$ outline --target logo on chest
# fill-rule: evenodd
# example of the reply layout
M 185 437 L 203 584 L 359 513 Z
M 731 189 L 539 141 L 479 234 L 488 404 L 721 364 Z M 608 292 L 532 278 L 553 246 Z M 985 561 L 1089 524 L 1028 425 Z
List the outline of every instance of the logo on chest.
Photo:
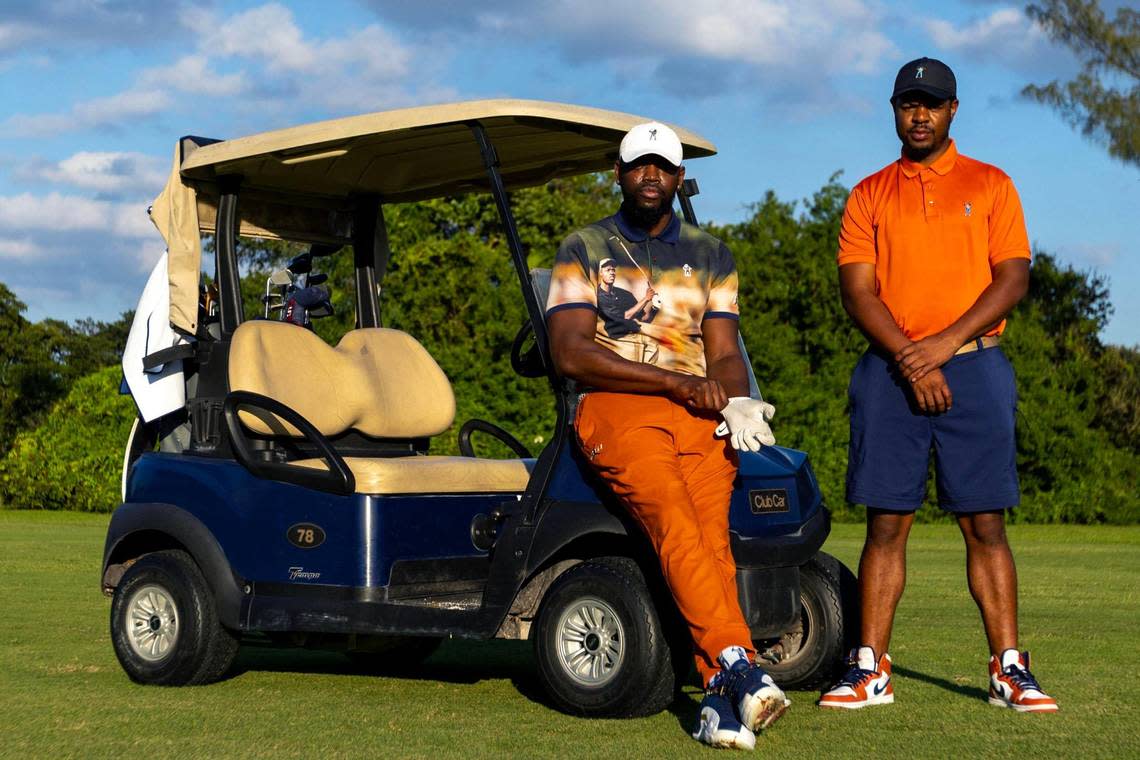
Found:
M 687 263 L 682 266 L 683 275 L 687 278 L 692 276 L 693 268 Z
M 972 204 L 969 202 L 965 202 L 963 207 L 964 213 L 962 214 L 966 217 L 970 217 L 972 213 Z

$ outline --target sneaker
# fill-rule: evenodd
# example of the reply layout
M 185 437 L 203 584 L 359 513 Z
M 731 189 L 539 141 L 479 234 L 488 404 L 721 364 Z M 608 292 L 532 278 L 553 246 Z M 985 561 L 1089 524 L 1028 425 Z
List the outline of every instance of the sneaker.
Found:
M 893 688 L 891 677 L 891 657 L 887 654 L 883 654 L 876 663 L 873 650 L 869 647 L 861 647 L 851 652 L 848 659 L 849 670 L 835 685 L 822 694 L 818 704 L 822 707 L 856 709 L 872 705 L 894 703 Z
M 741 722 L 754 733 L 769 727 L 786 712 L 791 703 L 769 675 L 759 666 L 748 660 L 746 651 L 740 647 L 729 647 L 717 658 L 723 669 L 710 680 L 709 690 L 719 692 L 735 706 Z
M 1043 691 L 1029 669 L 1029 653 L 1010 649 L 1003 652 L 1002 657 L 991 656 L 989 664 L 990 679 L 989 704 L 1013 709 L 1019 712 L 1053 712 L 1059 710 L 1055 700 Z
M 697 730 L 692 734 L 695 739 L 716 748 L 731 748 L 752 750 L 755 745 L 755 734 L 737 719 L 730 701 L 717 691 L 708 691 L 702 699 Z

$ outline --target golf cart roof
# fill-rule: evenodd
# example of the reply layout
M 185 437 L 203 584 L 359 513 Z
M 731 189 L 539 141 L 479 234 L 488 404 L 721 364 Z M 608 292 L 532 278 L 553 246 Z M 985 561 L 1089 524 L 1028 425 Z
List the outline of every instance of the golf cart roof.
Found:
M 149 213 L 168 244 L 171 324 L 192 335 L 197 323 L 198 284 L 201 260 L 200 234 L 214 234 L 222 188 L 236 188 L 240 194 L 238 235 L 316 243 L 346 244 L 353 240 L 352 211 L 363 203 L 385 204 L 420 200 L 491 189 L 481 148 L 471 127 L 478 123 L 495 149 L 502 181 L 508 190 L 543 184 L 553 179 L 612 169 L 621 139 L 630 128 L 649 119 L 630 114 L 542 101 L 499 99 L 400 109 L 308 124 L 222 141 L 185 136 L 175 145 L 172 173 Z M 674 126 L 688 159 L 714 155 L 712 143 L 689 131 Z
M 185 149 L 180 174 L 190 183 L 210 183 L 220 176 L 239 175 L 243 187 L 264 192 L 317 195 L 340 199 L 351 194 L 377 194 L 384 203 L 412 201 L 487 189 L 486 169 L 468 124 L 477 121 L 483 126 L 496 149 L 504 182 L 509 189 L 542 184 L 556 178 L 612 168 L 622 135 L 635 125 L 649 119 L 629 114 L 548 102 L 504 99 L 476 101 L 387 111 L 303 125 Z M 687 159 L 715 154 L 715 146 L 694 133 L 676 127 Z

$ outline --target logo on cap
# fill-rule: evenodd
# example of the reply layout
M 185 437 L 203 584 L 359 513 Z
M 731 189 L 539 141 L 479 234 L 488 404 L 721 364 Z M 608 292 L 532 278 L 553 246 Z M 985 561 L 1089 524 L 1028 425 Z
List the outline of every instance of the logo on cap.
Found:
M 925 67 L 920 66 L 917 69 L 915 76 L 916 79 L 920 79 L 923 78 Z
M 650 130 L 649 131 L 649 138 L 651 141 L 655 141 L 657 137 L 657 129 L 652 129 Z

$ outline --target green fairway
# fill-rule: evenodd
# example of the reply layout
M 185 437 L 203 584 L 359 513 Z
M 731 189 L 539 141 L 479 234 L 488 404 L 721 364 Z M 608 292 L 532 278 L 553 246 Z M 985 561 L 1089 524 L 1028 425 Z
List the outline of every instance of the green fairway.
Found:
M 414 757 L 670 757 L 713 753 L 688 738 L 699 697 L 693 688 L 667 712 L 643 720 L 613 721 L 574 719 L 547 708 L 536 682 L 530 646 L 525 642 L 448 642 L 412 677 L 383 677 L 354 673 L 341 654 L 244 648 L 231 678 L 210 686 L 186 688 L 141 687 L 130 682 L 115 661 L 108 635 L 109 602 L 98 591 L 98 574 L 107 515 L 0 511 L 0 757 Z M 1012 526 L 1010 532 L 1019 570 L 1023 645 L 1033 652 L 1036 674 L 1062 706 L 1057 715 L 1020 715 L 986 705 L 986 650 L 980 622 L 965 585 L 962 541 L 952 525 L 916 525 L 910 543 L 908 589 L 900 606 L 893 644 L 896 704 L 854 712 L 824 711 L 814 707 L 815 693 L 792 692 L 793 707 L 782 721 L 758 740 L 756 752 L 766 758 L 919 757 L 1140 757 L 1138 636 L 1140 625 L 1140 528 Z M 862 526 L 836 525 L 826 549 L 853 567 L 861 544 Z

